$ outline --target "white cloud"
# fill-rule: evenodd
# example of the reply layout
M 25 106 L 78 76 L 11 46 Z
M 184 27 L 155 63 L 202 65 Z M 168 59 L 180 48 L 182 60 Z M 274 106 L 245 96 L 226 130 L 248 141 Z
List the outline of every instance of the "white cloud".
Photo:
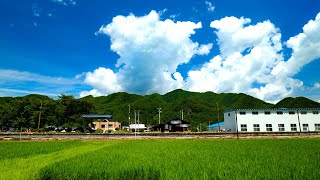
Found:
M 320 89 L 320 83 L 318 82 L 314 84 L 314 88 L 316 89 Z
M 276 76 L 292 76 L 298 73 L 304 65 L 308 64 L 313 61 L 320 58 L 320 14 L 319 12 L 315 19 L 316 20 L 310 20 L 303 28 L 303 32 L 295 36 L 290 38 L 286 43 L 287 47 L 292 48 L 293 52 L 291 57 L 288 61 L 279 63 L 273 70 L 272 74 Z
M 97 34 L 104 34 L 110 36 L 111 40 L 111 50 L 117 53 L 120 57 L 116 63 L 117 70 L 113 71 L 109 69 L 104 69 L 103 71 L 108 71 L 108 78 L 101 74 L 97 77 L 93 75 L 97 72 L 87 73 L 86 82 L 90 84 L 102 94 L 112 93 L 120 90 L 134 93 L 145 94 L 156 92 L 160 93 L 164 93 L 177 88 L 181 88 L 183 84 L 183 79 L 180 73 L 176 72 L 178 66 L 189 62 L 192 57 L 198 52 L 199 44 L 191 40 L 190 36 L 195 34 L 195 30 L 202 27 L 201 23 L 194 23 L 189 21 L 185 22 L 174 22 L 169 19 L 163 21 L 159 19 L 159 14 L 152 10 L 147 16 L 137 17 L 133 15 L 125 16 L 118 16 L 114 17 L 111 23 L 101 27 Z M 102 71 L 100 67 L 98 70 Z M 111 82 L 111 84 L 106 84 Z
M 85 83 L 86 83 L 96 88 L 88 92 L 88 94 L 91 94 L 95 96 L 99 96 L 104 94 L 108 94 L 112 92 L 117 92 L 122 91 L 122 87 L 121 86 L 118 82 L 118 80 L 117 76 L 112 70 L 100 67 L 92 72 L 93 73 L 89 72 L 85 74 Z M 83 92 L 82 91 L 82 95 L 80 94 L 81 97 L 83 95 L 87 93 Z
M 58 94 L 45 92 L 35 91 L 24 90 L 8 88 L 0 88 L 0 96 L 4 97 L 5 96 L 14 96 L 18 94 L 39 94 L 47 96 L 56 97 L 60 95 Z
M 208 55 L 209 54 L 211 49 L 212 49 L 213 45 L 214 44 L 210 43 L 208 44 L 204 44 L 199 47 L 197 53 L 199 55 Z
M 206 6 L 207 4 L 207 9 L 209 12 L 213 12 L 215 10 L 215 6 L 209 1 L 205 1 Z
M 247 18 L 226 17 L 219 20 L 212 21 L 210 26 L 216 30 L 217 40 L 219 46 L 220 54 L 215 56 L 209 61 L 203 64 L 199 70 L 190 70 L 185 80 L 177 70 L 179 65 L 189 63 L 191 58 L 196 55 L 208 55 L 213 47 L 212 43 L 200 45 L 189 38 L 195 34 L 195 30 L 202 27 L 201 23 L 173 21 L 168 19 L 163 21 L 159 19 L 159 14 L 152 10 L 147 16 L 137 17 L 133 15 L 114 17 L 111 23 L 101 27 L 97 34 L 105 34 L 111 37 L 111 50 L 117 53 L 120 57 L 117 61 L 115 70 L 100 68 L 92 72 L 87 73 L 85 82 L 94 88 L 90 91 L 82 91 L 82 96 L 91 94 L 97 96 L 122 91 L 143 94 L 156 93 L 164 93 L 177 88 L 201 92 L 207 91 L 222 92 L 240 92 L 249 94 L 269 102 L 276 102 L 285 97 L 301 93 L 305 87 L 302 81 L 293 77 L 305 65 L 320 57 L 320 31 L 316 31 L 320 28 L 320 12 L 315 19 L 308 22 L 303 28 L 303 32 L 291 38 L 284 44 L 293 50 L 291 57 L 287 60 L 283 56 L 283 45 L 280 30 L 268 20 L 254 24 Z M 313 86 L 319 88 L 319 83 Z
M 41 17 L 40 16 L 42 12 L 42 8 L 40 8 L 38 3 L 34 3 L 33 2 L 32 7 L 33 16 L 37 17 Z
M 80 84 L 82 83 L 81 80 L 71 79 L 60 77 L 56 77 L 46 76 L 34 73 L 32 73 L 25 71 L 20 71 L 4 69 L 0 69 L 0 84 L 4 82 L 16 82 L 20 81 L 29 82 L 35 82 L 49 84 L 47 83 L 54 84 L 62 84 L 60 85 L 67 84 Z
M 13 96 L 25 94 L 41 94 L 49 96 L 56 96 L 59 94 L 72 94 L 79 93 L 79 89 L 83 89 L 84 87 L 83 79 L 70 78 L 58 77 L 46 76 L 38 74 L 25 71 L 21 71 L 4 69 L 0 69 L 0 96 Z
M 304 87 L 302 81 L 298 79 L 294 79 L 293 75 L 297 74 L 303 66 L 320 57 L 320 12 L 314 20 L 310 20 L 303 28 L 303 32 L 298 35 L 291 38 L 286 42 L 287 47 L 294 49 L 292 55 L 287 61 L 283 59 L 282 50 L 281 35 L 279 29 L 274 26 L 270 21 L 261 22 L 254 25 L 247 25 L 252 21 L 247 18 L 226 17 L 220 20 L 216 20 L 211 23 L 211 27 L 217 29 L 218 42 L 221 54 L 215 57 L 209 62 L 205 63 L 201 69 L 189 72 L 185 88 L 194 91 L 236 92 L 242 92 L 247 93 L 264 100 L 271 102 L 276 102 L 284 97 L 291 96 L 298 92 L 302 91 Z M 315 83 L 315 88 L 319 85 Z
M 77 4 L 76 0 L 52 0 L 52 2 L 66 6 L 75 6 Z
M 218 41 L 221 54 L 215 57 L 209 62 L 205 63 L 200 70 L 189 71 L 185 88 L 194 91 L 198 91 L 202 92 L 206 91 L 223 92 L 244 92 L 253 94 L 254 92 L 256 97 L 263 93 L 257 93 L 259 90 L 251 90 L 253 82 L 264 84 L 269 83 L 270 77 L 269 77 L 271 69 L 273 66 L 282 60 L 282 56 L 279 52 L 282 46 L 280 40 L 281 35 L 276 27 L 269 21 L 261 22 L 255 25 L 246 25 L 252 20 L 245 18 L 227 17 L 220 20 L 213 21 L 210 26 L 217 29 L 216 33 L 218 37 Z M 269 98 L 268 94 L 264 94 L 264 97 L 260 96 L 261 99 Z

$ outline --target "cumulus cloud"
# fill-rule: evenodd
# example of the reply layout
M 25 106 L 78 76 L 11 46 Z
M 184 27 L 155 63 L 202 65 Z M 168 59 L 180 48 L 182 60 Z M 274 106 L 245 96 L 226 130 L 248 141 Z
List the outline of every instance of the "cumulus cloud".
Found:
M 315 19 L 316 20 L 310 20 L 303 28 L 303 32 L 295 36 L 290 38 L 286 43 L 287 47 L 291 48 L 293 51 L 291 58 L 288 61 L 279 63 L 274 69 L 272 73 L 276 76 L 292 76 L 300 72 L 301 68 L 305 65 L 316 59 L 320 58 L 320 14 L 319 12 Z
M 208 44 L 204 44 L 199 47 L 197 53 L 199 55 L 208 55 L 209 54 L 211 49 L 212 49 L 213 45 L 214 44 L 210 43 Z
M 282 49 L 281 42 L 281 35 L 278 30 L 270 21 L 266 21 L 253 25 L 247 25 L 252 21 L 247 18 L 225 17 L 225 18 L 211 22 L 210 26 L 218 31 L 214 32 L 217 34 L 219 47 L 221 54 L 216 56 L 208 62 L 204 64 L 200 70 L 189 71 L 187 80 L 186 81 L 186 88 L 193 91 L 198 91 L 202 92 L 206 91 L 223 92 L 247 92 L 253 93 L 256 91 L 250 91 L 254 82 L 262 84 L 269 83 L 271 68 L 282 60 L 282 56 L 279 51 Z M 263 100 L 265 97 L 260 96 Z
M 190 39 L 191 35 L 195 34 L 195 30 L 202 27 L 202 23 L 186 22 L 174 22 L 169 19 L 161 21 L 158 12 L 152 11 L 147 15 L 139 17 L 133 15 L 125 16 L 115 16 L 110 24 L 102 26 L 96 34 L 102 34 L 110 36 L 111 42 L 111 50 L 117 53 L 120 57 L 117 61 L 116 70 L 106 69 L 99 68 L 92 73 L 87 73 L 85 81 L 96 89 L 98 93 L 105 94 L 115 92 L 120 90 L 134 93 L 145 94 L 157 92 L 164 93 L 174 89 L 183 87 L 183 79 L 181 75 L 177 70 L 178 66 L 182 64 L 188 63 L 193 56 L 198 53 L 206 54 L 211 49 L 210 45 L 203 45 L 199 50 L 199 44 Z
M 85 82 L 93 87 L 92 90 L 82 92 L 81 96 L 90 95 L 97 96 L 122 91 L 143 94 L 156 93 L 164 93 L 177 88 L 200 92 L 208 91 L 221 92 L 240 92 L 249 94 L 269 102 L 276 102 L 283 98 L 303 91 L 304 85 L 302 81 L 293 77 L 303 66 L 320 58 L 320 12 L 314 20 L 310 20 L 303 28 L 303 32 L 282 43 L 281 38 L 281 31 L 269 20 L 252 24 L 249 18 L 226 17 L 219 20 L 212 21 L 210 25 L 215 31 L 220 53 L 205 63 L 198 70 L 190 70 L 185 78 L 177 70 L 179 65 L 187 64 L 196 55 L 208 55 L 214 45 L 213 43 L 199 45 L 199 43 L 192 41 L 191 36 L 195 34 L 195 30 L 202 27 L 201 22 L 196 23 L 188 21 L 184 22 L 168 20 L 160 20 L 158 12 L 152 11 L 147 16 L 137 17 L 133 15 L 114 17 L 111 23 L 102 26 L 97 33 L 110 36 L 111 43 L 110 49 L 120 56 L 114 69 L 100 68 L 85 74 Z M 290 59 L 284 59 L 283 52 L 283 47 L 293 49 Z M 313 88 L 319 88 L 319 84 L 315 84 Z
M 282 52 L 282 47 L 280 30 L 268 20 L 254 25 L 248 25 L 252 21 L 247 18 L 226 17 L 222 19 L 211 22 L 210 26 L 216 29 L 216 33 L 221 54 L 216 56 L 208 62 L 204 64 L 200 70 L 189 71 L 185 88 L 194 91 L 237 92 L 242 92 L 247 93 L 264 100 L 271 102 L 275 102 L 285 97 L 292 95 L 303 88 L 303 82 L 298 79 L 294 79 L 293 75 L 297 74 L 303 66 L 320 57 L 320 24 L 319 22 L 320 12 L 315 19 L 308 22 L 303 28 L 303 33 L 291 38 L 285 44 L 294 50 L 290 59 L 286 61 L 283 57 Z

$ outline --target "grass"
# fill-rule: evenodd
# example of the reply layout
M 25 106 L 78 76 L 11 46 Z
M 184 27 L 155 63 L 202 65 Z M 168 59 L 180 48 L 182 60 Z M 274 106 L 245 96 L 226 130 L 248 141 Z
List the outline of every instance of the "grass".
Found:
M 37 155 L 27 155 L 23 157 L 19 151 L 15 152 L 21 156 L 14 158 L 4 158 L 0 160 L 0 179 L 318 179 L 320 176 L 320 139 L 262 139 L 240 140 L 219 140 L 192 139 L 188 140 L 132 140 L 110 141 L 84 141 L 50 142 L 25 142 L 35 147 L 49 144 L 49 146 L 61 143 L 71 143 L 70 147 L 62 149 L 58 149 Z M 11 147 L 17 146 L 17 151 L 20 145 L 24 146 L 26 144 L 14 142 L 0 142 L 1 149 L 6 146 Z

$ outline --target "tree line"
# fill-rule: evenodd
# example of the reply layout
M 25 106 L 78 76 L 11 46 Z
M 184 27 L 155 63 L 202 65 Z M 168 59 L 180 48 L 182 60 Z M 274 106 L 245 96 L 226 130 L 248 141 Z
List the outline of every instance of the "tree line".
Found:
M 48 97 L 39 95 L 27 95 L 29 96 L 14 98 L 10 97 L 0 98 L 0 121 L 1 131 L 7 131 L 11 129 L 19 129 L 37 131 L 37 130 L 42 131 L 48 130 L 56 128 L 63 128 L 68 131 L 75 129 L 79 131 L 84 131 L 88 128 L 88 124 L 87 120 L 81 117 L 82 114 L 90 113 L 95 111 L 94 104 L 88 100 L 84 99 L 77 99 L 72 96 L 67 95 L 63 95 L 59 96 L 57 100 L 52 99 Z

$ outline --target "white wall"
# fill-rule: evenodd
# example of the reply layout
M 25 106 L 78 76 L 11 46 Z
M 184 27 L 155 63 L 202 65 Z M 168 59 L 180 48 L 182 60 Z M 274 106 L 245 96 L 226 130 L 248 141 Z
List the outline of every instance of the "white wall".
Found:
M 224 113 L 224 127 L 226 131 L 236 131 L 236 126 L 235 115 L 235 111 L 232 111 Z
M 303 132 L 303 124 L 308 124 L 309 128 L 309 131 L 314 131 L 315 129 L 314 123 L 315 125 L 315 123 L 320 124 L 320 111 L 318 111 L 318 114 L 313 114 L 313 111 L 307 111 L 306 110 L 307 114 L 301 114 L 301 111 L 299 111 L 299 116 L 301 125 L 301 129 Z
M 297 112 L 297 110 L 274 110 L 270 109 L 258 110 L 242 109 L 244 110 L 237 110 L 235 115 L 235 111 L 227 112 L 224 113 L 225 129 L 231 129 L 231 131 L 236 131 L 236 115 L 237 117 L 237 127 L 241 133 L 241 124 L 247 124 L 247 132 L 253 132 L 254 130 L 253 124 L 259 124 L 260 128 L 260 132 L 267 132 L 266 124 L 272 124 L 272 132 L 279 132 L 278 124 L 284 124 L 285 132 L 291 132 L 291 124 L 296 124 L 296 128 L 298 133 L 300 131 L 299 126 L 299 122 L 300 119 L 301 130 L 303 132 L 303 124 L 308 124 L 310 132 L 315 130 L 314 125 L 316 123 L 320 123 L 320 109 L 318 114 L 313 114 L 313 111 L 307 111 L 307 114 L 301 114 L 301 111 L 305 110 L 299 110 L 299 114 Z M 281 115 L 277 114 L 277 111 L 284 112 Z M 258 112 L 258 116 L 251 113 L 253 112 Z M 270 112 L 270 115 L 266 115 L 265 112 L 266 111 Z M 289 111 L 294 111 L 294 114 L 289 114 Z M 245 112 L 245 115 L 240 115 L 240 112 Z M 299 116 L 299 120 L 298 119 L 298 114 Z

